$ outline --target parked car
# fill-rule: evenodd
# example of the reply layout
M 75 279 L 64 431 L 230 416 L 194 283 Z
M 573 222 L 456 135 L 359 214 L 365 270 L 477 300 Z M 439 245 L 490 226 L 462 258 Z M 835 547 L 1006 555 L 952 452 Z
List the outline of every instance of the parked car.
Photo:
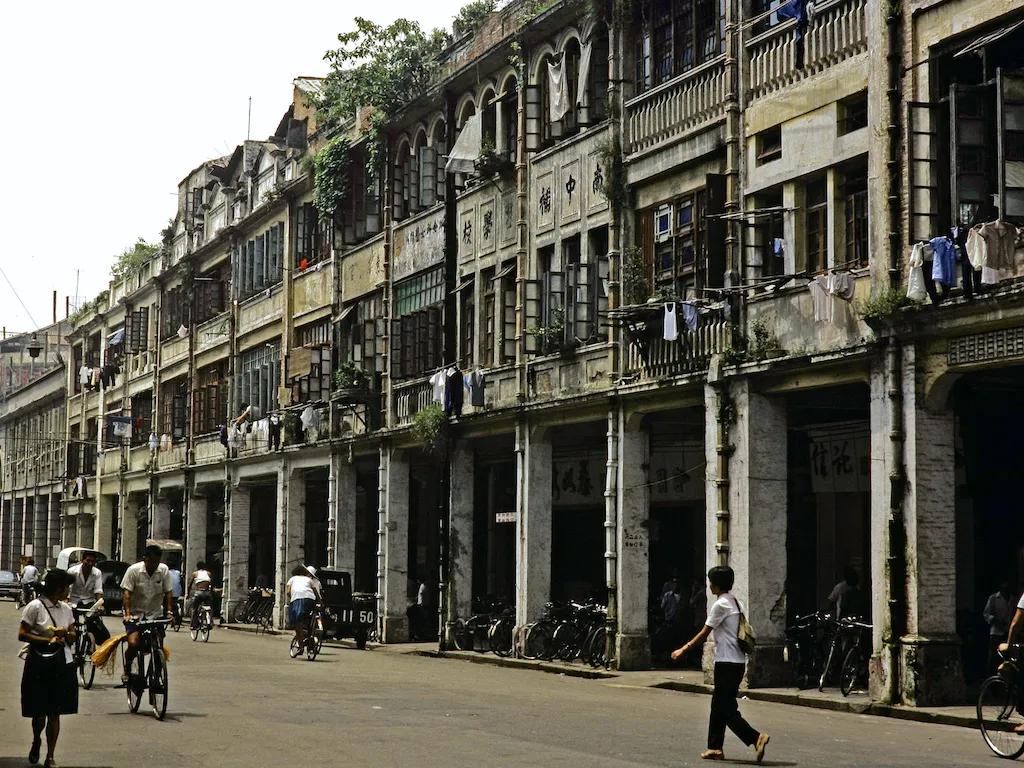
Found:
M 5 570 L 0 570 L 0 598 L 8 598 L 18 602 L 22 591 L 21 583 L 18 575 L 13 572 Z
M 122 611 L 122 592 L 120 584 L 129 565 L 128 563 L 121 561 L 104 560 L 96 564 L 103 575 L 102 587 L 103 586 L 104 613 L 109 616 L 113 611 Z

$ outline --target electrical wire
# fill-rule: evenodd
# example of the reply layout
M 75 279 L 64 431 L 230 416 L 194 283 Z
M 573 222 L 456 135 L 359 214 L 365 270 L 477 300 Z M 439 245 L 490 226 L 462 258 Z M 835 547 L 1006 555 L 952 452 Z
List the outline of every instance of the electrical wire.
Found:
M 4 278 L 14 295 L 32 323 L 34 325 L 38 326 L 38 324 L 27 307 L 4 270 L 0 266 L 0 273 Z

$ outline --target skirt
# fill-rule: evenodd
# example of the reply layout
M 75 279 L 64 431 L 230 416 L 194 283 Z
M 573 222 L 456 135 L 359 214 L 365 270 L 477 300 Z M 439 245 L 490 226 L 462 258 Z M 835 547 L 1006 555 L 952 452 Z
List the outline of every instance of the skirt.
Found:
M 66 663 L 63 651 L 49 658 L 30 652 L 25 662 L 21 686 L 21 702 L 22 716 L 28 718 L 70 714 L 76 714 L 78 710 L 78 686 L 75 663 Z

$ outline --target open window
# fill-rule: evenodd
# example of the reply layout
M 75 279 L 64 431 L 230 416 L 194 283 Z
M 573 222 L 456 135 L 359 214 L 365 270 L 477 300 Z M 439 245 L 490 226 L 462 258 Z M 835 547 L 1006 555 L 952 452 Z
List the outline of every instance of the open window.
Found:
M 409 198 L 411 146 L 407 139 L 403 139 L 396 147 L 392 167 L 392 202 L 394 220 L 399 222 L 411 214 Z
M 440 366 L 442 361 L 442 306 L 444 299 L 444 269 L 441 265 L 394 284 L 394 316 L 391 329 L 390 374 L 393 379 L 413 377 Z
M 672 79 L 722 54 L 724 50 L 724 0 L 644 0 L 635 4 L 634 26 L 636 30 L 634 54 L 634 82 L 638 94 Z
M 514 74 L 510 74 L 505 80 L 501 87 L 501 92 L 497 97 L 496 108 L 497 130 L 496 149 L 499 155 L 512 163 L 516 162 L 516 156 L 518 140 L 518 80 Z
M 188 390 L 187 377 L 181 376 L 161 385 L 160 394 L 160 410 L 159 429 L 162 434 L 169 434 L 175 443 L 186 438 L 187 424 L 187 411 L 186 407 Z
M 581 68 L 581 75 L 584 79 L 583 97 L 580 101 L 581 124 L 596 125 L 607 118 L 607 98 L 609 78 L 609 44 L 607 27 L 599 22 L 595 27 L 590 39 L 584 46 Z
M 438 158 L 445 157 L 447 152 L 447 146 L 445 134 L 445 125 L 443 120 L 437 119 L 433 124 L 430 145 L 433 150 L 433 157 Z M 445 174 L 443 171 L 443 163 L 437 162 L 437 166 L 435 178 L 435 201 L 443 201 L 446 195 L 445 188 Z
M 290 351 L 287 363 L 287 377 L 292 390 L 292 403 L 302 403 L 326 400 L 330 393 L 331 362 L 330 323 L 325 319 L 296 328 L 296 346 Z
M 226 360 L 201 369 L 197 372 L 195 387 L 193 391 L 193 423 L 197 435 L 207 434 L 216 432 L 220 426 L 227 422 L 227 389 Z

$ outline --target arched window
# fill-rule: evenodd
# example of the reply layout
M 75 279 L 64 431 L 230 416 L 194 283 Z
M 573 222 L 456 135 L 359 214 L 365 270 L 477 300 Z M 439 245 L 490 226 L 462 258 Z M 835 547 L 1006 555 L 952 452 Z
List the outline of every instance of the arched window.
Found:
M 512 162 L 516 160 L 518 137 L 518 81 L 514 74 L 510 74 L 505 80 L 501 87 L 501 92 L 498 97 L 497 108 L 497 148 L 498 154 Z
M 607 115 L 608 72 L 609 44 L 607 27 L 603 24 L 596 25 L 588 42 L 589 48 L 589 65 L 585 74 L 587 78 L 586 101 L 584 108 L 586 112 L 586 122 L 592 126 L 606 119 Z
M 410 214 L 409 197 L 410 167 L 410 145 L 407 139 L 403 139 L 399 143 L 394 156 L 392 185 L 393 197 L 393 209 L 395 221 L 399 221 L 405 218 Z
M 467 99 L 463 105 L 456 122 L 456 135 L 458 135 L 466 125 L 470 118 L 476 114 L 476 106 L 472 99 Z M 468 178 L 472 178 L 471 174 L 456 173 L 455 176 L 455 184 L 457 189 L 465 188 Z
M 445 127 L 443 119 L 436 119 L 433 125 L 429 143 L 434 155 L 436 164 L 435 179 L 435 200 L 442 202 L 445 198 L 445 176 L 443 159 L 447 153 L 447 148 L 445 138 Z
M 562 58 L 562 76 L 565 80 L 564 91 L 567 102 L 566 107 L 567 111 L 561 120 L 563 137 L 574 135 L 579 129 L 580 122 L 578 111 L 580 107 L 578 103 L 581 48 L 579 41 L 575 38 L 571 38 L 566 43 Z
M 497 100 L 494 90 L 489 87 L 482 93 L 480 103 L 482 123 L 481 127 L 482 133 L 482 144 L 483 148 L 497 149 Z
M 548 146 L 554 141 L 555 135 L 550 117 L 550 84 L 549 67 L 554 61 L 552 55 L 546 54 L 539 62 L 536 79 L 539 102 L 539 129 L 540 149 Z
M 427 138 L 425 129 L 420 127 L 413 140 L 410 157 L 410 190 L 409 195 L 411 211 L 415 213 L 430 205 L 432 201 L 429 197 L 424 195 L 423 186 L 423 172 L 430 169 L 424 167 L 425 155 L 424 150 L 427 145 Z

